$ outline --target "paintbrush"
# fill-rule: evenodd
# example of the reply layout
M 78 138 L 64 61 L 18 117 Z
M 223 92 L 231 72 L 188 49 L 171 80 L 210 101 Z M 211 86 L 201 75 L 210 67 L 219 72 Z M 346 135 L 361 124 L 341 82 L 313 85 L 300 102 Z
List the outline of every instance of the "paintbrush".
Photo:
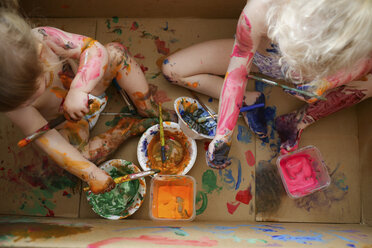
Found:
M 66 119 L 63 114 L 60 116 L 50 121 L 45 125 L 36 131 L 32 134 L 23 139 L 18 142 L 18 147 L 24 147 L 48 131 L 56 127 L 65 121 L 66 121 Z
M 150 170 L 137 173 L 125 175 L 120 177 L 115 178 L 114 181 L 116 184 L 120 184 L 126 182 L 144 177 L 153 175 L 161 172 L 161 171 L 157 169 L 152 169 L 154 170 Z M 84 187 L 83 189 L 84 191 L 88 191 L 91 189 L 88 187 Z
M 216 122 L 217 122 L 217 120 L 215 116 L 213 115 L 215 114 L 212 114 L 208 107 L 204 104 L 194 92 L 190 90 L 190 92 L 192 95 L 200 104 L 208 113 L 211 118 Z
M 316 95 L 316 94 L 298 89 L 294 88 L 284 85 L 278 83 L 270 80 L 252 75 L 248 75 L 247 77 L 251 79 L 257 80 L 274 86 L 278 86 L 284 89 L 294 91 L 301 94 L 305 95 L 309 97 L 313 97 L 318 99 L 321 100 L 327 100 L 327 98 L 320 96 Z
M 162 163 L 164 163 L 166 159 L 165 151 L 165 147 L 164 132 L 163 125 L 162 114 L 162 110 L 161 103 L 159 103 L 159 130 L 161 146 L 161 155 Z
M 133 113 L 118 113 L 106 112 L 102 112 L 101 115 L 114 116 L 120 115 L 121 116 L 133 116 Z
M 244 112 L 252 110 L 260 107 L 264 107 L 265 105 L 262 103 L 258 104 L 256 104 L 248 106 L 245 106 L 240 109 L 240 112 Z M 212 119 L 212 117 L 208 116 L 204 116 L 206 117 L 200 117 L 197 121 L 198 123 L 202 123 L 210 119 Z M 214 117 L 213 119 L 218 116 L 216 115 L 218 114 L 214 114 L 213 117 Z M 241 113 L 240 115 L 239 113 L 239 117 L 242 117 Z
M 137 112 L 132 103 L 129 97 L 125 91 L 121 88 L 116 79 L 115 77 L 112 81 L 115 87 L 122 97 L 125 103 L 128 107 L 129 111 L 134 114 Z

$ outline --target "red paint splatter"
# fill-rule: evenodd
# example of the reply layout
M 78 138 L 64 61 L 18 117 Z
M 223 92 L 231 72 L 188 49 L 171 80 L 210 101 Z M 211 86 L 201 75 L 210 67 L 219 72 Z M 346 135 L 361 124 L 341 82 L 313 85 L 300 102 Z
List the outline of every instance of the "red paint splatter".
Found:
M 63 196 L 68 196 L 70 194 L 66 191 L 63 191 Z
M 238 192 L 235 199 L 237 199 L 235 200 L 244 204 L 248 205 L 252 198 L 251 191 L 250 193 L 250 188 L 246 189 L 248 190 L 240 191 Z
M 208 141 L 204 142 L 204 150 L 207 151 L 208 151 L 208 148 L 210 143 L 211 142 Z
M 144 55 L 143 55 L 139 53 L 137 53 L 137 54 L 133 56 L 136 58 L 141 59 L 145 59 Z
M 139 26 L 137 22 L 135 21 L 134 21 L 131 26 L 130 30 L 133 31 L 137 30 Z
M 42 206 L 47 209 L 48 213 L 47 212 L 46 217 L 54 217 L 55 216 L 54 211 L 50 209 L 45 205 Z
M 165 47 L 165 41 L 162 41 L 158 38 L 156 38 L 155 41 L 154 41 L 157 48 L 158 53 L 165 55 L 168 55 L 170 51 L 170 49 Z
M 141 63 L 140 67 L 144 74 L 146 71 L 148 71 L 148 67 L 146 67 L 142 64 Z
M 247 150 L 245 153 L 246 160 L 249 166 L 254 166 L 255 164 L 255 159 L 253 154 L 251 150 Z
M 70 6 L 66 4 L 64 4 L 60 6 L 62 7 L 60 8 L 66 9 L 70 8 Z
M 231 203 L 227 202 L 227 207 L 228 211 L 230 214 L 234 214 L 234 213 L 240 204 L 240 202 L 236 203 Z

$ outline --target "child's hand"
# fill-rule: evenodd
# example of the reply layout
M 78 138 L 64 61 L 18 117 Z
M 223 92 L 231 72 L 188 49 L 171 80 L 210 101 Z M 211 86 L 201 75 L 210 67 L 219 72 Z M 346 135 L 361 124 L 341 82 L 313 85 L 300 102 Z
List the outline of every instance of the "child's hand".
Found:
M 231 162 L 228 156 L 230 150 L 231 144 L 231 142 L 229 142 L 227 137 L 223 136 L 218 137 L 218 135 L 216 135 L 216 136 L 209 145 L 208 150 L 206 153 L 206 158 L 208 166 L 212 168 L 219 169 L 223 169 L 231 164 Z
M 69 120 L 77 121 L 84 117 L 89 111 L 89 109 L 88 102 L 89 98 L 88 94 L 84 92 L 77 89 L 70 89 L 65 99 L 63 106 L 64 111 L 68 116 L 66 117 L 71 119 Z
M 112 178 L 112 177 L 109 176 L 108 173 L 98 168 L 96 169 L 98 169 L 94 174 L 93 179 L 90 179 L 88 182 L 91 192 L 95 194 L 99 194 L 103 193 L 108 192 L 115 188 L 116 184 Z

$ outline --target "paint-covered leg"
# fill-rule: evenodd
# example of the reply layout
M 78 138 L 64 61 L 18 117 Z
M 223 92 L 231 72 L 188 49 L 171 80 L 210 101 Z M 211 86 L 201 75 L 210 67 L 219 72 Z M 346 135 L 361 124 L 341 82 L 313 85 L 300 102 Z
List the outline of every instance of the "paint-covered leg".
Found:
M 265 107 L 260 107 L 248 111 L 242 112 L 242 114 L 246 123 L 253 132 L 261 139 L 267 137 L 267 128 L 265 114 Z M 243 107 L 248 106 L 259 104 L 265 104 L 265 97 L 263 93 L 260 93 L 257 97 L 253 104 L 246 104 L 246 101 L 243 101 Z
M 80 151 L 85 147 L 89 139 L 89 124 L 87 120 L 85 119 L 81 119 L 81 120 L 77 122 L 67 121 L 66 122 L 62 124 L 62 126 L 57 128 L 57 129 L 64 138 L 73 146 Z
M 206 153 L 206 161 L 208 166 L 215 169 L 223 169 L 230 165 L 231 163 L 230 158 L 229 160 L 228 156 L 231 146 L 231 136 L 216 135 L 212 142 L 210 143 L 208 151 Z
M 130 137 L 135 136 L 141 134 L 145 131 L 150 127 L 158 123 L 158 118 L 147 118 L 143 119 L 131 118 L 122 118 L 116 126 L 103 133 L 92 138 L 89 142 L 84 148 L 83 152 L 83 156 L 89 160 L 95 163 L 100 163 L 106 160 L 108 156 L 112 154 L 124 141 Z
M 295 150 L 297 148 L 302 131 L 308 126 L 312 124 L 316 121 L 331 114 L 360 102 L 370 96 L 370 90 L 367 89 L 367 82 L 361 82 L 365 84 L 358 84 L 338 87 L 326 94 L 327 101 L 319 101 L 306 105 L 297 111 L 277 117 L 275 121 L 277 131 L 281 141 L 281 148 L 283 152 Z

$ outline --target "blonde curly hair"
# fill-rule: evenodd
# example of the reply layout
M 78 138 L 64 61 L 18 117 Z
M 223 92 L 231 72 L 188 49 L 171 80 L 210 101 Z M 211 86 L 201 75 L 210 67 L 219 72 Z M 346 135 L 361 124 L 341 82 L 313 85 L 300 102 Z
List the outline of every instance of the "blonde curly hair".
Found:
M 337 71 L 343 69 L 350 70 L 360 59 L 372 56 L 372 0 L 277 0 L 272 2 L 267 14 L 268 33 L 268 37 L 278 44 L 281 54 L 281 58 L 280 63 L 286 67 L 285 76 L 295 82 L 301 83 L 304 79 L 317 79 L 332 75 Z

